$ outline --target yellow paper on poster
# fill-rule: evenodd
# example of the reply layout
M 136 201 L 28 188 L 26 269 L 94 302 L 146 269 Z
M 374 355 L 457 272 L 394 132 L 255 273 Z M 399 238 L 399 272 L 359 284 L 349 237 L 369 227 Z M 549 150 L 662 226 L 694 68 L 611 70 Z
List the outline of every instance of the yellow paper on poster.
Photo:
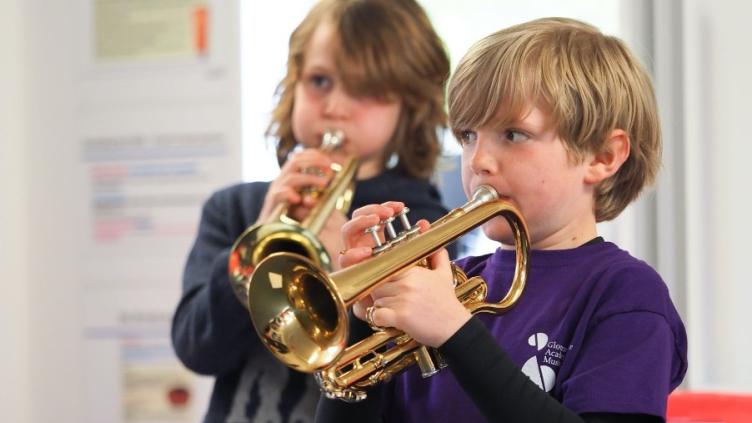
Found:
M 207 0 L 94 0 L 93 24 L 94 32 L 94 54 L 97 61 L 129 60 L 134 61 L 167 58 L 199 57 L 208 53 L 208 12 Z

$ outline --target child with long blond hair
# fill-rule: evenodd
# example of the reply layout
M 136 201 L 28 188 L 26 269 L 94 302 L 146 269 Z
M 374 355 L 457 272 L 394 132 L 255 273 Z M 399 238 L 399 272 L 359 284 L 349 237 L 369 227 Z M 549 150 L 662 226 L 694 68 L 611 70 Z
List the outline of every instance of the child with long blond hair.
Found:
M 312 422 L 319 391 L 311 376 L 294 372 L 275 360 L 256 336 L 247 310 L 236 299 L 227 274 L 229 250 L 238 236 L 251 224 L 266 222 L 278 204 L 289 203 L 291 216 L 302 220 L 316 204 L 316 198 L 305 194 L 305 187 L 325 187 L 332 173 L 307 172 L 311 168 L 326 169 L 347 155 L 360 161 L 352 207 L 398 198 L 412 209 L 411 216 L 433 220 L 446 213 L 436 189 L 430 181 L 440 150 L 438 132 L 445 123 L 444 92 L 450 66 L 444 47 L 421 7 L 414 0 L 323 0 L 315 5 L 290 37 L 287 73 L 280 85 L 278 101 L 269 132 L 277 138 L 277 156 L 281 169 L 274 181 L 239 184 L 214 193 L 204 206 L 198 234 L 185 268 L 182 296 L 174 316 L 172 334 L 175 351 L 184 364 L 195 372 L 216 377 L 206 422 Z M 343 245 L 339 232 L 347 217 L 334 210 L 318 236 L 335 263 Z M 344 135 L 344 147 L 328 155 L 318 149 L 325 131 L 336 130 Z

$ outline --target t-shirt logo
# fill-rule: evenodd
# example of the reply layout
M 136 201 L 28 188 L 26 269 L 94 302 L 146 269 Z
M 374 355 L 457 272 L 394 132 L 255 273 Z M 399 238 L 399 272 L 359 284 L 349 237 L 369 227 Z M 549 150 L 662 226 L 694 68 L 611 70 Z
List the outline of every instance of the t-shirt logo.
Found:
M 553 388 L 556 377 L 554 369 L 546 365 L 541 365 L 538 360 L 537 352 L 543 350 L 549 343 L 547 334 L 541 332 L 531 335 L 528 339 L 528 344 L 536 348 L 536 353 L 529 359 L 525 362 L 522 368 L 522 372 L 526 375 L 540 388 L 546 392 L 548 392 Z M 560 359 L 555 362 L 550 364 L 560 365 Z M 553 341 L 553 344 L 560 345 Z M 544 362 L 548 362 L 547 357 Z

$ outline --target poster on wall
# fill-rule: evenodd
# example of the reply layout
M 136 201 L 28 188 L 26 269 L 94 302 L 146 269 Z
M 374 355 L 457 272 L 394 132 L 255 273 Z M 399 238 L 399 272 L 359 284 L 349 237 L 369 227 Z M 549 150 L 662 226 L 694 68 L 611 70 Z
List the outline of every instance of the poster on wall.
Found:
M 172 423 L 201 421 L 207 407 L 213 379 L 192 373 L 175 357 L 170 338 L 171 319 L 180 297 L 183 267 L 197 232 L 202 206 L 212 192 L 240 180 L 240 123 L 238 34 L 235 22 L 237 3 L 206 0 L 89 0 L 82 16 L 92 24 L 81 27 L 81 70 L 76 128 L 78 180 L 68 182 L 76 194 L 70 198 L 82 231 L 77 238 L 78 270 L 82 296 L 82 374 L 85 397 L 83 414 L 85 422 L 140 423 Z M 213 19 L 227 24 L 212 27 Z
M 80 271 L 83 294 L 84 371 L 88 396 L 86 421 L 137 422 L 169 422 L 198 421 L 205 410 L 211 379 L 197 376 L 182 366 L 172 348 L 170 338 L 171 318 L 179 299 L 183 266 L 197 231 L 202 205 L 213 191 L 239 180 L 238 137 L 227 118 L 233 113 L 227 106 L 214 104 L 174 107 L 153 104 L 148 107 L 121 107 L 87 111 L 80 127 L 79 152 L 81 198 Z

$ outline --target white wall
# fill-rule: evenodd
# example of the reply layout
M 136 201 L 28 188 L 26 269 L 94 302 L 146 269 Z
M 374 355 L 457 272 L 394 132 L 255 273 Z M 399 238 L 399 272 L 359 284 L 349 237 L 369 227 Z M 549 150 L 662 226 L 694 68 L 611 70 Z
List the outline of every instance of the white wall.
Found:
M 0 273 L 3 288 L 2 319 L 2 373 L 4 382 L 0 386 L 3 421 L 76 421 L 79 402 L 77 348 L 80 344 L 65 336 L 75 334 L 76 284 L 69 265 L 73 251 L 64 247 L 73 240 L 70 216 L 58 205 L 65 200 L 63 183 L 71 164 L 70 137 L 70 83 L 64 49 L 51 48 L 54 40 L 65 46 L 65 30 L 60 19 L 45 19 L 50 13 L 65 14 L 63 5 L 15 1 L 4 3 L 0 27 L 4 44 L 3 49 L 0 105 L 2 160 L 0 175 L 2 185 Z M 49 407 L 38 407 L 40 399 L 54 398 Z
M 249 1 L 241 1 L 242 104 L 243 114 L 243 179 L 251 181 L 271 179 L 279 170 L 274 151 L 273 140 L 265 137 L 265 133 L 271 119 L 271 113 L 275 103 L 274 98 L 275 90 L 286 73 L 287 49 L 290 34 L 312 6 L 316 0 L 286 0 L 264 4 L 263 13 L 259 13 L 259 4 Z
M 77 258 L 76 251 L 72 246 L 77 244 L 78 229 L 72 207 L 67 207 L 70 191 L 77 189 L 65 182 L 74 180 L 74 165 L 77 161 L 77 150 L 75 141 L 76 95 L 74 89 L 73 34 L 68 27 L 68 20 L 61 17 L 70 16 L 70 4 L 33 1 L 26 3 L 29 34 L 28 44 L 29 64 L 24 71 L 27 77 L 29 106 L 27 147 L 29 159 L 21 165 L 27 169 L 30 205 L 28 212 L 29 226 L 24 230 L 29 240 L 30 335 L 31 339 L 29 358 L 32 365 L 29 379 L 31 400 L 36 404 L 39 399 L 55 399 L 40 407 L 31 406 L 31 421 L 81 421 L 81 380 L 80 303 L 81 295 L 74 266 Z
M 750 194 L 752 145 L 749 140 L 750 102 L 752 95 L 752 50 L 749 45 L 752 34 L 748 18 L 752 15 L 752 4 L 745 2 L 692 0 L 686 2 L 683 22 L 685 69 L 683 84 L 685 99 L 685 129 L 686 151 L 684 158 L 687 180 L 686 212 L 688 216 L 685 229 L 688 249 L 687 268 L 688 325 L 690 333 L 690 388 L 752 391 L 752 339 L 749 328 L 752 292 L 749 273 L 749 241 L 752 237 L 750 218 L 752 214 L 752 198 Z
M 3 3 L 3 11 L 0 15 L 0 51 L 4 52 L 0 59 L 0 288 L 3 293 L 0 300 L 0 372 L 4 381 L 0 386 L 0 419 L 8 421 L 21 422 L 29 421 L 31 402 L 29 377 L 31 362 L 29 358 L 30 348 L 30 325 L 29 246 L 30 242 L 27 231 L 29 227 L 29 197 L 27 131 L 30 117 L 28 111 L 28 80 L 25 74 L 28 68 L 28 61 L 26 52 L 28 23 L 25 17 L 24 2 L 19 0 Z

